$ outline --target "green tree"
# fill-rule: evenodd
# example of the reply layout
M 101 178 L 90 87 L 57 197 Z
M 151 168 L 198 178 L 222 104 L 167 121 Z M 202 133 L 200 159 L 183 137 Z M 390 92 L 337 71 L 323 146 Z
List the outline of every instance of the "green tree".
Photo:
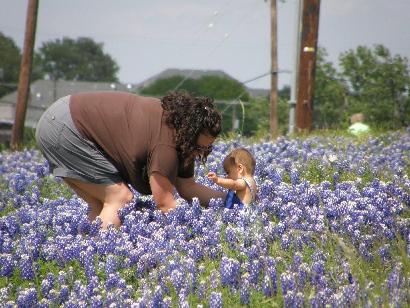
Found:
M 351 113 L 358 112 L 362 112 L 365 114 L 367 121 L 376 126 L 388 128 L 396 128 L 410 124 L 410 106 L 409 95 L 410 81 L 408 59 L 398 55 L 392 56 L 387 48 L 381 45 L 375 45 L 372 50 L 364 46 L 360 46 L 355 50 L 350 50 L 344 53 L 340 57 L 343 77 L 347 80 L 351 94 L 349 101 L 349 108 Z
M 185 90 L 197 95 L 213 97 L 214 99 L 227 100 L 235 99 L 239 97 L 245 101 L 249 101 L 249 95 L 243 85 L 239 82 L 230 78 L 215 76 L 204 76 L 198 79 L 186 78 L 178 75 L 160 79 L 148 86 L 143 88 L 140 92 L 144 95 L 162 96 L 171 91 L 177 86 L 179 86 L 178 90 Z M 182 81 L 184 82 L 180 85 Z
M 39 58 L 39 63 L 43 72 L 49 74 L 52 78 L 69 80 L 88 81 L 114 82 L 119 81 L 116 76 L 119 69 L 118 65 L 109 54 L 104 53 L 103 48 L 103 44 L 94 42 L 91 38 L 81 37 L 76 40 L 65 37 L 62 39 L 58 39 L 43 43 L 38 52 Z
M 252 98 L 245 106 L 245 119 L 242 127 L 243 116 L 242 118 L 242 108 L 237 113 L 238 117 L 241 121 L 240 128 L 244 127 L 242 133 L 245 136 L 257 136 L 261 137 L 267 135 L 270 130 L 270 102 L 269 98 Z M 285 87 L 281 90 L 284 97 L 283 99 L 280 94 L 277 103 L 277 110 L 279 133 L 282 134 L 286 134 L 288 130 L 289 108 L 289 100 L 286 96 L 286 92 L 289 87 Z
M 21 59 L 21 55 L 20 50 L 13 40 L 9 37 L 0 32 L 0 97 L 12 91 L 16 90 L 19 76 L 20 63 Z
M 170 91 L 174 90 L 184 79 L 184 81 L 181 87 L 179 87 L 179 90 L 185 90 L 192 93 L 197 91 L 197 86 L 195 80 L 189 78 L 185 80 L 183 76 L 178 75 L 164 78 L 157 80 L 150 85 L 142 88 L 140 92 L 142 95 L 163 96 Z
M 235 80 L 229 78 L 216 76 L 204 76 L 197 80 L 197 91 L 198 95 L 212 96 L 216 99 L 227 100 L 231 99 L 235 99 L 239 97 L 244 101 L 249 101 L 249 95 L 247 91 L 243 85 L 239 82 Z
M 334 67 L 332 63 L 326 60 L 327 54 L 326 50 L 323 48 L 319 48 L 317 53 L 315 83 L 314 101 L 313 108 L 313 125 L 317 128 L 335 128 L 340 127 L 343 122 L 347 123 L 348 113 L 346 102 L 346 86 L 341 79 L 341 77 Z

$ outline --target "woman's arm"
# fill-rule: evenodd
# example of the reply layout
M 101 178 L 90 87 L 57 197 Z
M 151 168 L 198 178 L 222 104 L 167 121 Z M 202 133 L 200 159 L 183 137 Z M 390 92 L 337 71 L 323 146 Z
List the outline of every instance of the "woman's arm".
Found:
M 157 206 L 163 213 L 167 213 L 171 209 L 175 208 L 176 204 L 173 194 L 174 188 L 172 184 L 168 179 L 157 172 L 154 172 L 150 177 L 150 185 L 154 200 Z
M 197 197 L 199 200 L 202 206 L 207 206 L 212 198 L 216 199 L 221 198 L 226 198 L 226 192 L 217 191 L 200 184 L 196 183 L 193 177 L 187 178 L 183 178 L 177 177 L 176 188 L 180 196 L 186 200 L 190 201 L 192 198 Z

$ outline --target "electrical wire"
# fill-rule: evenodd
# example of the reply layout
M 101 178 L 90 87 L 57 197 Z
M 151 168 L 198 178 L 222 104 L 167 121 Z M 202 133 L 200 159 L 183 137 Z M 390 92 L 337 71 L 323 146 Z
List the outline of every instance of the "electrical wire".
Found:
M 224 37 L 206 56 L 206 57 L 210 57 L 227 39 L 231 36 L 232 30 L 231 32 L 225 33 Z M 190 70 L 190 72 L 174 87 L 173 91 L 177 90 L 184 84 L 187 79 L 191 77 L 195 70 Z M 240 24 L 244 21 L 246 16 L 251 17 L 255 12 L 255 10 L 252 10 L 252 14 L 249 14 L 248 10 L 237 22 L 235 25 L 234 29 L 236 30 L 238 29 Z M 256 5 L 255 6 L 254 4 L 253 9 L 255 9 Z

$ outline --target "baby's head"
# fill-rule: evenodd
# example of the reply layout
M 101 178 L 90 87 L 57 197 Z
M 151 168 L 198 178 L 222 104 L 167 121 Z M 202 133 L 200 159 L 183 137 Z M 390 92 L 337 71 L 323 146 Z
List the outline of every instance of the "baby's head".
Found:
M 244 148 L 236 148 L 231 153 L 226 156 L 223 162 L 223 167 L 228 176 L 231 178 L 232 172 L 237 173 L 235 177 L 247 175 L 249 176 L 253 176 L 255 171 L 255 167 L 256 163 L 254 158 L 248 150 Z

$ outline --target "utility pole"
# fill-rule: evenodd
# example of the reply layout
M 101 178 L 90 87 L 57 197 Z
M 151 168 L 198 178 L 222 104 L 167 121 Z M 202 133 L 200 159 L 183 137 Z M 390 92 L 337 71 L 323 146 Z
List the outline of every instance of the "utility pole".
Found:
M 271 0 L 271 82 L 270 105 L 270 131 L 272 138 L 276 138 L 278 135 L 278 130 L 277 107 L 277 96 L 278 74 L 277 51 L 277 0 Z
M 289 123 L 288 134 L 290 135 L 295 132 L 295 120 L 296 98 L 298 86 L 298 75 L 299 69 L 300 51 L 300 47 L 302 16 L 302 4 L 303 0 L 296 0 L 295 25 L 295 34 L 294 38 L 295 44 L 293 57 L 294 61 L 292 74 L 291 89 L 289 104 Z
M 15 151 L 18 149 L 22 139 L 28 99 L 30 83 L 30 78 L 32 65 L 33 51 L 34 47 L 36 26 L 38 6 L 38 0 L 28 0 L 28 5 L 26 21 L 25 35 L 22 58 L 20 68 L 19 81 L 16 106 L 15 109 L 15 115 L 11 138 L 11 149 Z
M 299 53 L 299 62 L 298 85 L 297 93 L 296 116 L 296 125 L 298 132 L 309 132 L 312 126 L 313 108 L 314 87 L 316 64 L 316 60 L 318 36 L 319 20 L 320 4 L 320 0 L 303 0 L 302 29 L 301 41 Z

